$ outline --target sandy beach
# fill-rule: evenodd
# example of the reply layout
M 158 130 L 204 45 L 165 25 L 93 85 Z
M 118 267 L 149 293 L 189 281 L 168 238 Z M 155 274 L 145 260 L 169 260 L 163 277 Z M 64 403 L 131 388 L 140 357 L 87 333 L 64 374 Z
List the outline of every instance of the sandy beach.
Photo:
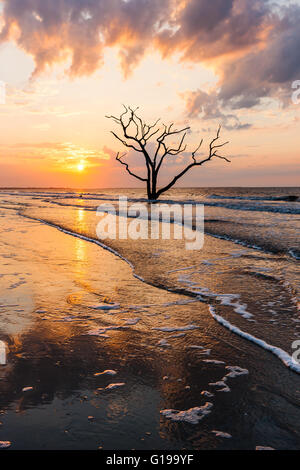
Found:
M 0 406 L 1 414 L 0 441 L 10 441 L 15 449 L 255 449 L 257 445 L 281 449 L 297 449 L 300 436 L 300 377 L 275 351 L 280 350 L 290 357 L 293 352 L 291 344 L 300 337 L 297 303 L 298 284 L 295 235 L 298 203 L 277 202 L 276 211 L 266 211 L 266 194 L 262 213 L 254 200 L 255 210 L 245 209 L 240 195 L 234 202 L 241 205 L 239 210 L 224 207 L 220 218 L 217 205 L 205 207 L 207 233 L 202 251 L 185 251 L 184 240 L 108 240 L 101 243 L 96 236 L 97 219 L 95 209 L 103 199 L 115 200 L 120 191 L 84 194 L 54 191 L 2 191 L 1 195 L 1 299 L 0 304 L 1 320 L 0 339 L 7 347 L 6 365 L 0 366 Z M 255 240 L 250 241 L 251 229 L 258 217 L 266 224 L 286 226 L 285 251 L 279 247 L 283 237 L 274 238 L 272 252 L 267 249 L 268 239 L 259 238 L 259 230 L 255 230 Z M 174 200 L 207 199 L 213 204 L 212 190 L 205 193 L 180 190 L 171 195 Z M 252 336 L 273 347 L 272 352 L 250 341 Z M 243 227 L 239 241 L 237 218 Z M 132 190 L 128 197 L 140 199 Z M 242 338 L 238 330 L 249 336 Z M 232 204 L 229 198 L 222 203 Z M 236 329 L 230 332 L 228 324 Z

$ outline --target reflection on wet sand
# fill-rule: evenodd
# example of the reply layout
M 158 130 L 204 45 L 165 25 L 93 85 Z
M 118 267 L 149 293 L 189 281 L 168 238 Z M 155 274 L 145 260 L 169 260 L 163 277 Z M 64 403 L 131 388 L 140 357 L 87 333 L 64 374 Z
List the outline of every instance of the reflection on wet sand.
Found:
M 19 216 L 12 211 L 2 210 L 2 231 L 1 268 L 1 298 L 5 299 L 8 286 L 6 274 L 15 291 L 15 303 L 4 305 L 5 320 L 0 329 L 0 339 L 8 345 L 7 366 L 0 366 L 1 440 L 10 440 L 16 449 L 94 449 L 98 447 L 109 449 L 122 448 L 148 449 L 253 448 L 261 443 L 279 448 L 283 442 L 296 449 L 300 434 L 298 377 L 284 368 L 275 358 L 234 336 L 213 321 L 208 312 L 207 299 L 198 300 L 192 290 L 199 282 L 200 270 L 194 270 L 182 281 L 182 293 L 173 293 L 135 279 L 131 267 L 122 260 L 92 244 Z M 165 278 L 163 247 L 154 244 L 153 250 L 161 254 L 154 260 L 144 246 L 139 255 L 133 245 L 127 247 L 126 256 L 135 258 L 138 273 L 159 286 Z M 169 420 L 160 414 L 162 409 L 184 410 L 202 406 L 208 401 L 213 402 L 212 412 L 197 425 Z M 67 216 L 70 229 L 86 234 L 92 227 L 89 213 L 71 209 Z M 228 393 L 208 384 L 220 382 L 228 372 L 227 366 L 239 366 L 248 370 L 250 374 L 227 379 Z M 215 292 L 221 285 L 202 265 L 203 275 L 208 289 Z M 171 269 L 176 270 L 185 265 L 184 252 L 179 250 L 173 256 Z M 175 289 L 182 271 L 167 275 L 169 286 Z M 233 439 L 220 439 L 211 432 L 215 429 L 230 433 Z M 116 376 L 94 375 L 108 369 L 116 370 Z M 110 383 L 126 383 L 123 387 L 105 390 Z M 218 270 L 225 273 L 229 265 L 221 259 Z M 217 258 L 209 244 L 205 255 Z M 199 259 L 189 259 L 190 265 L 199 265 Z M 208 400 L 202 391 L 209 391 L 213 396 Z M 190 296 L 184 283 L 190 281 Z M 29 291 L 32 305 L 26 301 Z M 229 283 L 225 275 L 222 279 L 224 284 Z M 24 387 L 33 387 L 25 393 Z

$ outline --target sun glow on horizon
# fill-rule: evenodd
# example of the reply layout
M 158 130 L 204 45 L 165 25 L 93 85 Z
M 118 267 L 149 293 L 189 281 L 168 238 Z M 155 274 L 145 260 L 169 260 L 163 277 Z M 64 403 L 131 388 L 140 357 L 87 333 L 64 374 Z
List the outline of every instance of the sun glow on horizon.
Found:
M 80 172 L 84 171 L 86 167 L 85 168 L 85 163 L 83 162 L 79 162 L 81 163 L 78 163 L 77 167 L 77 171 Z
M 299 90 L 291 88 L 297 73 L 298 61 L 289 62 L 289 57 L 296 57 L 297 23 L 289 21 L 290 10 L 285 7 L 293 3 L 293 15 L 300 15 L 300 0 L 279 0 L 275 2 L 231 0 L 235 8 L 220 8 L 207 0 L 182 0 L 178 2 L 147 2 L 147 9 L 142 2 L 103 2 L 103 17 L 98 15 L 97 3 L 87 0 L 59 2 L 54 16 L 43 0 L 16 2 L 0 0 L 0 29 L 5 30 L 1 37 L 0 64 L 6 64 L 0 70 L 0 90 L 5 91 L 5 103 L 0 99 L 0 187 L 57 187 L 142 187 L 143 182 L 136 179 L 114 157 L 127 148 L 110 133 L 119 130 L 115 122 L 107 120 L 106 116 L 120 116 L 123 111 L 122 103 L 140 108 L 140 117 L 151 126 L 160 116 L 162 125 L 174 123 L 174 128 L 191 126 L 191 133 L 186 136 L 187 148 L 182 160 L 179 155 L 163 162 L 160 184 L 165 184 L 179 172 L 187 161 L 192 161 L 191 151 L 196 148 L 203 136 L 203 152 L 207 152 L 209 142 L 221 124 L 224 141 L 230 142 L 226 152 L 232 164 L 216 160 L 185 174 L 178 186 L 298 186 L 299 151 L 296 144 L 299 132 L 299 104 L 295 105 L 291 96 Z M 130 146 L 125 160 L 134 174 L 143 177 L 145 170 L 143 155 Z M 235 26 L 237 21 L 251 26 L 241 43 L 241 33 Z M 147 10 L 147 28 L 140 28 L 135 19 Z M 202 16 L 209 11 L 209 25 L 199 20 L 196 33 L 194 21 Z M 149 147 L 151 156 L 158 136 L 153 135 Z M 174 133 L 174 146 L 179 144 Z M 289 50 L 282 58 L 281 50 Z M 131 9 L 136 6 L 136 18 Z M 247 7 L 254 3 L 253 11 Z

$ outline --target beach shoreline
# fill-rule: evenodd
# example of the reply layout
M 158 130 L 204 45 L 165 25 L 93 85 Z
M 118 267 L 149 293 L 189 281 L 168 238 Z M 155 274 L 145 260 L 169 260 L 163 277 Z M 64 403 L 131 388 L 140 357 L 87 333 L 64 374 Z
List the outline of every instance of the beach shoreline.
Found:
M 116 448 L 116 442 L 121 442 L 120 449 L 253 449 L 257 446 L 297 449 L 298 436 L 299 376 L 285 367 L 278 358 L 234 334 L 215 321 L 209 310 L 209 305 L 227 321 L 255 336 L 291 353 L 290 342 L 297 337 L 296 291 L 293 283 L 294 261 L 281 254 L 267 253 L 207 235 L 202 252 L 186 252 L 183 240 L 106 241 L 109 251 L 89 240 L 95 237 L 96 216 L 94 212 L 75 207 L 51 205 L 48 195 L 18 203 L 16 196 L 3 195 L 1 206 L 1 312 L 2 320 L 0 339 L 8 345 L 7 364 L 1 368 L 1 419 L 0 440 L 10 440 L 16 449 L 64 448 L 71 449 Z M 202 416 L 201 411 L 206 402 L 213 403 L 208 414 Z M 232 435 L 230 439 L 216 436 L 215 430 Z M 98 375 L 107 370 L 116 371 L 116 376 Z M 278 334 L 283 323 L 284 335 Z M 29 386 L 34 390 L 21 391 Z

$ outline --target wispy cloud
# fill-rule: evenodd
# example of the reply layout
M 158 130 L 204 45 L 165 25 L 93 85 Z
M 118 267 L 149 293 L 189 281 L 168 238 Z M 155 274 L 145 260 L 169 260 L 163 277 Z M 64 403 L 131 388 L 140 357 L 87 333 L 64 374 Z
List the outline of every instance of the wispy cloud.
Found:
M 72 169 L 79 162 L 84 162 L 86 167 L 92 167 L 102 165 L 105 161 L 109 160 L 111 156 L 105 147 L 101 150 L 97 150 L 76 145 L 70 142 L 48 142 L 30 143 L 23 142 L 11 145 L 0 145 L 0 154 L 3 161 L 6 160 L 10 161 L 13 156 L 19 163 L 25 160 L 46 160 L 52 165 L 60 167 L 64 170 L 68 168 Z

